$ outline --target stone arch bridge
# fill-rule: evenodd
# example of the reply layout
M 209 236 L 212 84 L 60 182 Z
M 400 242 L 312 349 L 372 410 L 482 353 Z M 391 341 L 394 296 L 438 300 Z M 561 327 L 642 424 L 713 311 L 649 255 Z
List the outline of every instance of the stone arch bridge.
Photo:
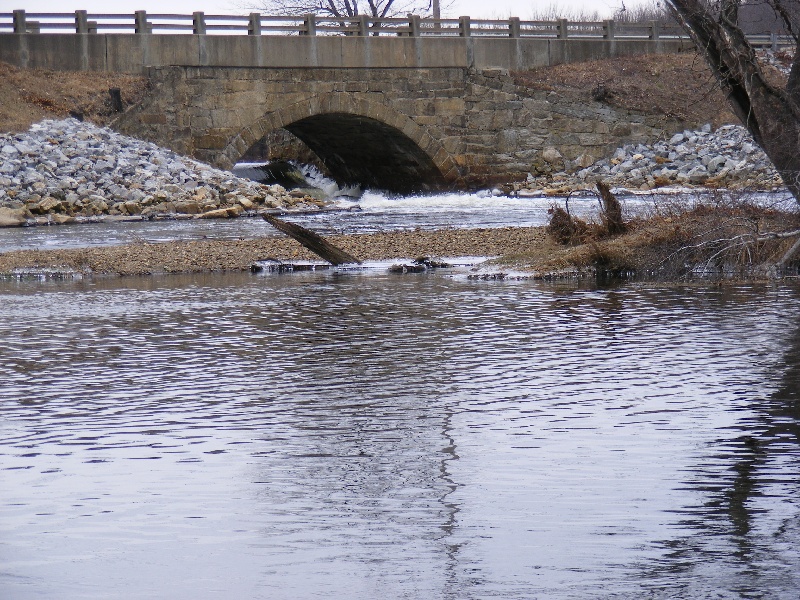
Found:
M 150 68 L 151 92 L 141 104 L 132 108 L 115 123 L 117 130 L 153 141 L 222 168 L 230 168 L 270 131 L 287 129 L 316 153 L 339 183 L 353 183 L 403 193 L 445 188 L 468 189 L 523 179 L 541 159 L 543 148 L 554 147 L 568 160 L 581 162 L 602 156 L 625 141 L 649 139 L 661 133 L 665 123 L 654 118 L 619 112 L 602 103 L 518 87 L 505 69 L 439 68 L 344 68 L 166 67 Z
M 667 34 L 656 24 L 539 22 L 430 19 L 354 19 L 352 23 L 309 15 L 304 18 L 269 17 L 254 13 L 247 18 L 193 15 L 91 15 L 86 12 L 29 15 L 22 10 L 0 14 L 0 60 L 25 68 L 110 72 L 149 73 L 152 90 L 145 100 L 122 115 L 115 124 L 118 129 L 228 169 L 270 131 L 287 129 L 317 154 L 337 180 L 402 192 L 448 187 L 467 188 L 524 178 L 543 157 L 560 157 L 546 148 L 555 147 L 567 160 L 585 163 L 626 141 L 650 138 L 669 125 L 665 120 L 618 112 L 607 105 L 572 96 L 517 87 L 509 73 L 567 63 L 617 56 L 678 51 L 692 45 L 674 32 Z M 219 29 L 235 33 L 216 35 Z

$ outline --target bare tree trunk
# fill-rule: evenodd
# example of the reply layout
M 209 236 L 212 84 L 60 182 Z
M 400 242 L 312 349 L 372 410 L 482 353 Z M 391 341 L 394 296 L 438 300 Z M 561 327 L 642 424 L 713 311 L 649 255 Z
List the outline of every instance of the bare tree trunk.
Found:
M 666 0 L 671 12 L 692 37 L 698 48 L 705 56 L 736 114 L 771 160 L 795 199 L 800 203 L 800 54 L 796 51 L 788 84 L 785 89 L 774 86 L 766 80 L 752 48 L 738 24 L 738 8 L 741 0 L 721 0 L 719 13 L 716 18 L 703 0 Z M 797 0 L 770 0 L 792 35 L 799 30 L 793 20 L 798 11 L 785 11 L 787 1 L 797 4 Z

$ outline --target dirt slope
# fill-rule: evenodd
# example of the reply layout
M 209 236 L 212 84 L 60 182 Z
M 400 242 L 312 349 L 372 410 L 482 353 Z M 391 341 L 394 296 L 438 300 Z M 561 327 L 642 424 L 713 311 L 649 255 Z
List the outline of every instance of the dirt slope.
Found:
M 73 113 L 82 113 L 86 119 L 99 124 L 105 124 L 116 114 L 111 111 L 111 102 L 108 90 L 113 87 L 120 88 L 123 104 L 127 106 L 138 101 L 147 90 L 146 78 L 131 75 L 76 72 L 60 72 L 40 70 L 22 70 L 0 62 L 0 132 L 18 132 L 27 130 L 31 124 L 47 118 L 64 118 Z
M 650 114 L 662 115 L 682 121 L 687 127 L 711 123 L 715 126 L 737 122 L 704 59 L 693 51 L 676 54 L 625 57 L 556 66 L 512 74 L 517 84 L 534 89 L 556 91 L 589 100 L 600 100 L 614 107 Z

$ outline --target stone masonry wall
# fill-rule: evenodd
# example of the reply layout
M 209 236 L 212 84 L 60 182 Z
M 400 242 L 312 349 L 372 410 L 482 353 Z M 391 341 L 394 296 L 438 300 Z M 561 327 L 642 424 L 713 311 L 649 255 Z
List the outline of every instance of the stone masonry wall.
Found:
M 167 67 L 151 69 L 152 94 L 115 124 L 124 133 L 141 137 L 218 166 L 229 168 L 256 142 L 275 129 L 286 128 L 320 141 L 337 142 L 335 127 L 344 120 L 318 117 L 326 115 L 350 115 L 364 119 L 347 120 L 346 139 L 335 148 L 338 156 L 351 163 L 387 160 L 387 153 L 395 152 L 393 172 L 408 171 L 408 177 L 431 177 L 428 161 L 441 178 L 432 184 L 460 188 L 481 187 L 522 179 L 532 172 L 583 166 L 610 153 L 624 143 L 650 141 L 682 126 L 658 117 L 618 111 L 602 103 L 517 87 L 504 69 L 476 71 L 458 68 L 415 69 L 253 68 Z M 365 164 L 354 168 L 374 173 L 387 166 Z M 326 148 L 313 148 L 324 161 Z

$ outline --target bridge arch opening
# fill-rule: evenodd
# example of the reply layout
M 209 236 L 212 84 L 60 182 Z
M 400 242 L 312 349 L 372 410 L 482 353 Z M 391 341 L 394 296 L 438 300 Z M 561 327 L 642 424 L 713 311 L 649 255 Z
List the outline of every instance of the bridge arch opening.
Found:
M 444 177 L 431 158 L 418 145 L 399 130 L 373 118 L 344 113 L 325 113 L 304 118 L 283 127 L 303 142 L 317 155 L 333 178 L 340 184 L 359 184 L 363 187 L 380 189 L 403 194 L 440 189 L 446 185 Z
M 358 98 L 351 94 L 333 93 L 312 98 L 272 111 L 244 130 L 231 142 L 223 153 L 232 164 L 263 137 L 273 131 L 284 129 L 300 140 L 321 160 L 330 176 L 340 184 L 359 184 L 363 187 L 403 194 L 439 190 L 457 185 L 459 174 L 455 161 L 432 136 L 409 117 L 394 110 L 386 104 Z

